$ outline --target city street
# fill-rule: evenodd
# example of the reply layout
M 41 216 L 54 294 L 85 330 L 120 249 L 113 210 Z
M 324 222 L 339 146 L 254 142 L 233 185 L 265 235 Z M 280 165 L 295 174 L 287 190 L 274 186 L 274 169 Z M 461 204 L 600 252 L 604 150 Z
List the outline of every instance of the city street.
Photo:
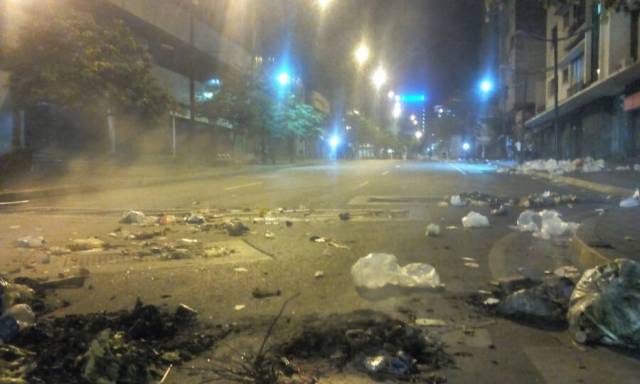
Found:
M 637 375 L 637 359 L 606 348 L 575 346 L 565 329 L 534 327 L 491 316 L 469 303 L 469 295 L 489 288 L 489 281 L 519 273 L 534 277 L 576 261 L 567 243 L 537 239 L 511 229 L 522 208 L 512 207 L 506 217 L 489 216 L 489 206 L 454 207 L 438 205 L 454 194 L 473 191 L 514 199 L 548 190 L 579 195 L 577 204 L 557 207 L 567 220 L 579 222 L 595 215 L 595 209 L 611 206 L 602 196 L 526 176 L 496 173 L 495 167 L 484 163 L 387 161 L 373 160 L 293 166 L 195 180 L 160 183 L 145 187 L 117 188 L 91 193 L 71 194 L 39 199 L 0 210 L 0 262 L 9 276 L 52 277 L 86 267 L 90 274 L 83 288 L 55 290 L 54 297 L 69 304 L 55 311 L 56 316 L 131 308 L 139 297 L 143 302 L 173 308 L 182 302 L 197 310 L 201 319 L 216 324 L 237 324 L 239 330 L 224 341 L 234 349 L 221 347 L 173 371 L 166 383 L 201 382 L 188 367 L 206 367 L 212 356 L 225 356 L 245 347 L 256 351 L 269 321 L 277 314 L 285 299 L 299 294 L 286 308 L 285 317 L 278 325 L 273 340 L 285 338 L 310 315 L 325 316 L 362 309 L 378 310 L 405 321 L 423 317 L 444 320 L 444 326 L 429 329 L 445 341 L 445 350 L 454 356 L 456 367 L 441 370 L 450 382 L 604 383 L 633 383 Z M 417 261 L 434 265 L 446 287 L 441 291 L 404 292 L 375 297 L 357 294 L 350 272 L 352 265 L 361 257 L 377 252 L 396 254 L 401 265 Z M 118 223 L 122 214 L 131 209 L 154 215 L 165 213 L 180 216 L 200 212 L 216 215 L 213 224 L 238 217 L 250 230 L 243 237 L 233 237 L 215 227 L 208 231 L 193 225 L 172 225 L 159 236 L 148 241 L 126 240 L 125 231 L 136 234 L 139 228 Z M 72 239 L 97 237 L 113 246 L 103 250 L 75 252 L 50 257 L 45 250 L 15 248 L 15 240 L 26 235 L 44 236 L 48 247 L 68 245 Z M 143 250 L 184 238 L 236 251 L 216 257 L 202 257 L 200 248 L 191 248 L 187 257 L 168 261 Z M 326 373 L 322 382 L 369 382 L 365 375 L 350 370 Z M 461 220 L 471 209 L 489 217 L 489 228 L 462 229 Z M 442 232 L 437 238 L 424 236 L 428 223 L 439 223 Z M 279 296 L 264 298 L 251 297 L 254 290 L 281 291 Z M 310 241 L 313 235 L 327 239 L 323 242 Z M 349 212 L 349 220 L 341 220 L 338 214 Z M 473 259 L 477 266 L 464 265 Z

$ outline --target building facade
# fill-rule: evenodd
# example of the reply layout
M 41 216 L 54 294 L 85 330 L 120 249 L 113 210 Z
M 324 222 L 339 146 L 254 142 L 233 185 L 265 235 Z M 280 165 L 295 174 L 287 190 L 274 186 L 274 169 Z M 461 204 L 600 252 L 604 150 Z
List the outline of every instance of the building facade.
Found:
M 222 77 L 231 73 L 241 73 L 249 69 L 255 61 L 250 39 L 246 35 L 226 34 L 225 24 L 219 24 L 209 15 L 228 12 L 231 1 L 218 1 L 207 3 L 207 8 L 200 7 L 197 1 L 173 0 L 98 0 L 89 2 L 78 0 L 56 0 L 56 6 L 73 7 L 92 14 L 98 23 L 116 18 L 123 20 L 133 32 L 137 40 L 148 48 L 152 58 L 152 73 L 161 87 L 165 89 L 175 102 L 175 106 L 171 113 L 159 123 L 162 140 L 156 140 L 159 150 L 175 152 L 180 137 L 188 138 L 194 131 L 214 134 L 229 128 L 221 127 L 194 113 L 194 101 L 210 98 L 222 84 Z M 50 143 L 52 124 L 40 127 L 32 121 L 29 111 L 16 111 L 12 104 L 8 88 L 9 73 L 2 70 L 0 62 L 0 154 L 25 146 L 35 151 Z M 5 44 L 8 40 L 15 39 L 21 25 L 29 20 L 28 7 L 33 6 L 34 0 L 0 1 L 0 44 Z M 109 122 L 109 140 L 125 145 L 129 137 L 118 135 L 118 117 Z M 78 147 L 73 140 L 77 135 L 69 133 L 57 135 L 53 143 L 63 147 Z M 67 125 L 56 129 L 67 129 Z
M 550 6 L 547 11 L 546 39 L 546 98 L 545 109 L 526 122 L 527 131 L 531 135 L 538 157 L 578 158 L 588 156 L 598 158 L 623 159 L 639 155 L 640 145 L 640 63 L 638 59 L 640 29 L 639 24 L 639 11 L 630 1 L 627 9 L 614 7 L 606 8 L 600 0 L 583 0 L 569 5 Z M 557 73 L 554 67 L 554 36 L 557 36 Z M 556 95 L 558 100 L 556 109 Z

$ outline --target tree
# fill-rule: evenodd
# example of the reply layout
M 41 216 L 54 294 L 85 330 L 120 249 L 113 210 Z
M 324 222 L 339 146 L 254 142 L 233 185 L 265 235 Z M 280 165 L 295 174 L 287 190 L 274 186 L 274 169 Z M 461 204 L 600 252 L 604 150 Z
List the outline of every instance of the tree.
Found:
M 11 72 L 10 87 L 12 95 L 18 106 L 25 107 L 43 103 L 49 103 L 64 109 L 104 112 L 111 110 L 147 118 L 157 117 L 166 112 L 171 102 L 170 97 L 160 88 L 151 74 L 151 60 L 146 48 L 137 42 L 131 31 L 118 19 L 103 25 L 99 24 L 87 13 L 76 11 L 50 1 L 43 1 L 29 10 L 30 14 L 29 20 L 20 30 L 17 42 L 4 53 L 8 68 Z

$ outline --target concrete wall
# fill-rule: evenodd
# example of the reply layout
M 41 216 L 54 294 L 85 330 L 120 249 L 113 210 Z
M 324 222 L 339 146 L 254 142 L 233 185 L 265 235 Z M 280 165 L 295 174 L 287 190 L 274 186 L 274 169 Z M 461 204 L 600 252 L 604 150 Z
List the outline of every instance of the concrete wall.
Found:
M 109 2 L 120 7 L 126 11 L 176 37 L 186 43 L 190 43 L 190 13 L 187 8 L 179 5 L 184 2 L 173 0 L 106 0 Z M 253 58 L 251 54 L 238 44 L 231 41 L 196 17 L 194 25 L 194 46 L 203 52 L 215 57 L 231 67 L 242 70 L 249 68 Z

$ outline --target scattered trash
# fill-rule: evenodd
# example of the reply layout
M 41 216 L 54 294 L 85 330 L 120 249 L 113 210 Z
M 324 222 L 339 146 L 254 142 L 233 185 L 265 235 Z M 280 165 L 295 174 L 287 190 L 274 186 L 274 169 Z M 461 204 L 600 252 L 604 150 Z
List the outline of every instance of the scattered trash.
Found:
M 471 268 L 478 268 L 481 266 L 477 263 L 473 262 L 466 262 L 465 261 L 464 266 Z
M 244 273 L 248 272 L 248 269 L 241 267 L 238 267 L 234 268 L 234 271 L 240 273 Z
M 245 233 L 249 231 L 249 228 L 239 221 L 231 221 L 225 223 L 225 228 L 229 236 L 241 236 L 245 234 Z
M 257 299 L 261 299 L 270 297 L 279 296 L 281 295 L 281 290 L 279 289 L 274 290 L 259 288 L 255 288 L 252 292 L 252 296 Z
M 264 237 L 265 235 L 265 238 L 269 239 L 273 239 L 275 238 L 275 234 L 271 232 L 267 231 L 266 230 Z
M 362 310 L 351 313 L 331 315 L 325 318 L 308 320 L 300 334 L 291 340 L 280 345 L 277 349 L 281 355 L 297 359 L 326 359 L 341 370 L 347 366 L 360 370 L 377 380 L 392 379 L 400 379 L 410 382 L 422 382 L 422 375 L 437 369 L 453 365 L 453 359 L 444 351 L 442 342 L 426 330 L 392 318 L 383 313 L 366 310 Z
M 9 317 L 15 320 L 20 330 L 23 330 L 35 324 L 36 317 L 33 311 L 29 305 L 25 304 L 16 304 L 11 307 L 5 311 L 2 315 L 4 317 Z M 7 341 L 7 339 L 2 339 Z
M 327 239 L 319 236 L 311 236 L 310 239 L 310 241 L 318 243 L 323 243 L 327 242 Z
M 489 226 L 489 221 L 487 217 L 471 210 L 466 216 L 462 218 L 462 224 L 464 228 L 487 227 Z
M 563 266 L 556 268 L 553 272 L 554 276 L 567 278 L 575 282 L 579 281 L 578 280 L 582 275 L 582 274 L 576 267 L 569 265 L 565 266 Z
M 635 193 L 632 196 L 622 200 L 620 203 L 620 207 L 625 208 L 631 208 L 640 206 L 640 189 L 636 189 Z
M 500 303 L 497 308 L 498 313 L 504 316 L 533 322 L 540 321 L 545 323 L 556 324 L 564 323 L 567 310 L 569 306 L 569 300 L 575 284 L 569 279 L 562 277 L 549 276 L 540 281 L 535 281 L 536 286 L 520 289 L 507 295 Z
M 640 264 L 632 260 L 626 259 L 618 259 L 610 263 L 602 265 L 584 272 L 571 296 L 570 307 L 567 317 L 571 335 L 578 343 L 600 343 L 636 349 L 640 348 L 640 287 L 638 283 L 640 279 Z
M 76 239 L 72 240 L 68 247 L 72 251 L 86 251 L 90 250 L 103 249 L 105 246 L 105 242 L 97 238 L 87 238 L 85 239 Z
M 450 225 L 452 226 L 447 226 L 446 229 L 449 230 L 454 230 L 458 229 L 458 227 L 454 225 Z
M 507 216 L 509 212 L 509 211 L 504 205 L 500 205 L 498 208 L 491 210 L 490 214 L 493 216 Z
M 169 225 L 174 224 L 178 221 L 177 220 L 176 216 L 172 215 L 162 215 L 158 217 L 158 224 L 161 225 Z
M 372 253 L 360 259 L 352 266 L 351 273 L 356 286 L 361 288 L 374 289 L 382 288 L 388 285 L 395 286 L 413 288 L 442 288 L 439 276 L 435 268 L 430 265 L 421 263 L 412 263 L 402 267 L 399 266 L 396 256 L 390 254 Z
M 286 222 L 285 220 L 285 224 L 287 227 L 291 227 L 293 226 L 293 222 L 289 220 L 287 220 Z
M 462 260 L 469 262 L 475 262 L 476 260 L 475 258 L 467 257 L 463 257 Z
M 440 226 L 436 224 L 430 223 L 427 227 L 425 235 L 428 237 L 436 237 L 440 235 Z
M 342 212 L 344 213 L 340 213 L 339 216 L 340 220 L 345 221 L 346 221 L 350 220 L 351 216 L 352 215 L 348 212 Z
M 634 164 L 633 168 L 634 170 L 635 171 L 640 172 L 640 164 Z
M 614 169 L 617 171 L 630 171 L 632 169 L 630 165 L 625 165 L 627 166 L 616 166 Z
M 16 240 L 16 244 L 18 247 L 25 248 L 40 248 L 45 247 L 46 243 L 45 239 L 41 236 L 35 237 L 37 236 L 26 236 Z
M 594 210 L 597 214 L 598 213 L 599 216 L 603 215 L 605 213 L 605 209 L 601 208 L 598 208 Z
M 483 301 L 483 304 L 487 306 L 494 306 L 499 304 L 500 302 L 500 300 L 496 298 L 492 297 L 490 297 Z
M 124 214 L 120 220 L 120 223 L 127 224 L 144 224 L 146 220 L 146 218 L 145 214 L 139 211 L 135 211 L 131 210 Z
M 442 201 L 437 204 L 438 207 L 442 207 L 442 208 L 450 206 L 449 205 L 449 203 L 445 201 Z
M 554 159 L 544 160 L 545 159 L 528 161 L 516 168 L 516 173 L 527 174 L 538 172 L 545 172 L 554 175 L 561 175 L 565 173 L 580 172 L 587 173 L 604 171 L 606 167 L 605 161 L 601 159 L 595 161 L 592 157 L 587 157 L 582 159 L 568 160 L 562 160 L 558 161 Z
M 329 246 L 340 249 L 344 249 L 349 250 L 350 248 L 346 245 L 339 243 L 335 241 L 328 241 L 327 244 Z
M 200 225 L 205 223 L 206 221 L 205 217 L 201 215 L 191 214 L 185 220 L 186 223 L 191 224 Z
M 447 323 L 443 320 L 439 319 L 425 318 L 419 318 L 415 320 L 415 324 L 419 326 L 430 327 L 441 327 L 446 325 Z
M 634 241 L 633 237 L 629 236 L 625 236 L 624 239 L 625 241 L 630 242 Z
M 237 304 L 239 305 L 235 305 L 234 308 L 235 311 L 240 311 L 244 309 L 245 309 L 246 305 L 242 304 Z
M 202 255 L 206 258 L 214 258 L 225 257 L 235 253 L 235 250 L 224 247 L 218 246 L 213 246 L 213 247 L 205 249 Z
M 200 241 L 196 239 L 183 238 L 179 240 L 180 243 L 187 246 L 191 246 L 196 245 L 200 243 Z
M 461 207 L 467 205 L 465 204 L 467 203 L 462 200 L 460 195 L 452 195 L 450 199 L 450 205 L 456 207 Z
M 171 356 L 177 365 L 189 360 L 209 349 L 219 340 L 225 337 L 230 331 L 230 327 L 202 328 L 194 317 L 187 317 L 162 311 L 158 307 L 145 305 L 138 302 L 134 309 L 112 313 L 78 314 L 54 318 L 46 317 L 38 318 L 37 323 L 23 330 L 14 340 L 16 347 L 0 346 L 3 362 L 9 362 L 16 372 L 21 371 L 20 375 L 11 376 L 20 379 L 6 382 L 19 383 L 80 383 L 157 383 L 168 364 L 164 359 Z M 5 359 L 4 352 L 10 348 L 15 357 Z M 3 380 L 8 373 L 3 363 Z
M 517 219 L 516 228 L 523 232 L 533 232 L 534 237 L 545 239 L 549 239 L 555 236 L 560 236 L 575 232 L 578 228 L 579 224 L 571 222 L 566 222 L 561 219 L 560 213 L 554 210 L 544 210 L 538 213 L 530 210 L 524 210 Z
M 572 194 L 559 194 L 548 190 L 541 194 L 534 193 L 524 197 L 520 200 L 519 205 L 525 208 L 549 208 L 561 205 L 570 205 L 575 204 L 578 200 L 577 196 Z
M 19 225 L 11 225 L 9 228 L 12 230 L 16 230 L 21 228 L 21 226 Z
M 314 276 L 316 279 L 323 278 L 324 276 L 324 272 L 322 271 L 316 271 L 314 274 Z

